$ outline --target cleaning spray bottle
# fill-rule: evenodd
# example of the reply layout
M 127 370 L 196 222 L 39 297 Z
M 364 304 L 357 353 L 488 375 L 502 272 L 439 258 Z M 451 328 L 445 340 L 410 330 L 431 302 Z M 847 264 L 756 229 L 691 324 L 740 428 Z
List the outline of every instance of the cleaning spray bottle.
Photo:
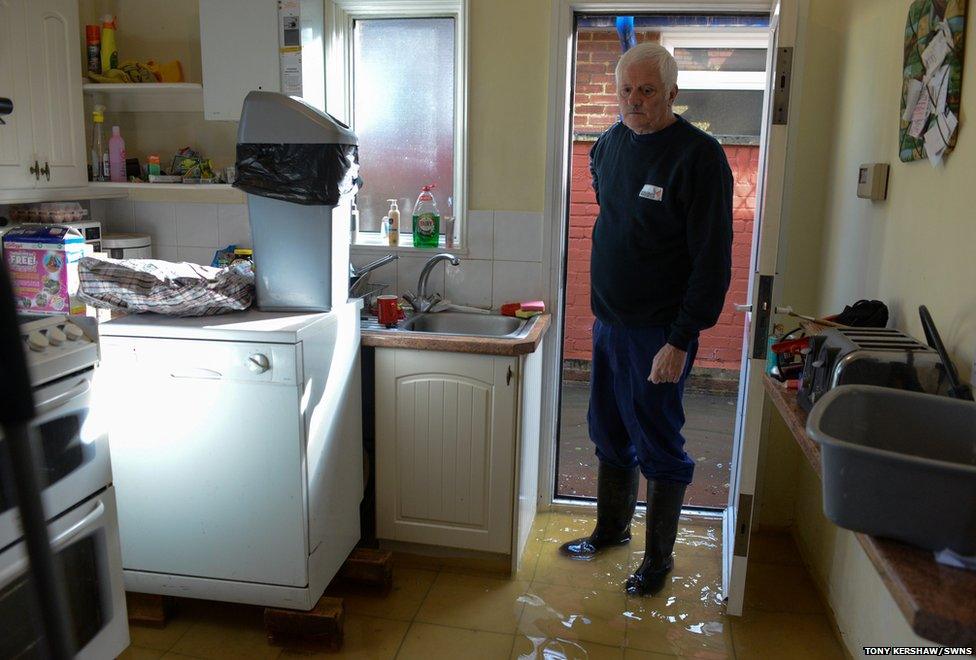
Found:
M 420 248 L 437 248 L 439 243 L 440 225 L 440 215 L 431 191 L 436 185 L 430 184 L 423 186 L 412 214 L 413 246 Z
M 116 42 L 116 18 L 111 15 L 106 15 L 102 17 L 101 40 L 101 65 L 102 73 L 106 72 L 110 69 L 118 69 L 118 52 Z
M 391 204 L 387 216 L 389 218 L 388 237 L 388 242 L 389 246 L 398 246 L 399 242 L 400 213 L 396 199 L 387 199 Z

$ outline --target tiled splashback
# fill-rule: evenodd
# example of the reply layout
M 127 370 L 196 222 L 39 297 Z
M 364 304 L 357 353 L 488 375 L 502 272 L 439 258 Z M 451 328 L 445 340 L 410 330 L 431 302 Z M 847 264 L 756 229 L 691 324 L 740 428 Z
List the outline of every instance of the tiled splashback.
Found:
M 438 264 L 431 273 L 429 281 L 430 289 L 444 294 L 446 298 L 458 304 L 496 308 L 505 302 L 544 298 L 544 280 L 542 266 L 542 213 L 533 212 L 489 211 L 468 212 L 468 245 L 457 253 L 462 263 L 457 267 Z M 138 232 L 152 236 L 154 256 L 161 259 L 209 264 L 216 249 L 231 244 L 250 247 L 250 230 L 246 205 L 154 202 L 132 202 L 128 200 L 92 200 L 91 205 L 92 218 L 103 221 L 104 232 Z M 370 281 L 390 285 L 389 292 L 416 291 L 419 274 L 428 257 L 402 252 L 398 260 L 373 272 Z M 382 249 L 352 247 L 352 262 L 358 266 L 376 259 L 383 253 Z

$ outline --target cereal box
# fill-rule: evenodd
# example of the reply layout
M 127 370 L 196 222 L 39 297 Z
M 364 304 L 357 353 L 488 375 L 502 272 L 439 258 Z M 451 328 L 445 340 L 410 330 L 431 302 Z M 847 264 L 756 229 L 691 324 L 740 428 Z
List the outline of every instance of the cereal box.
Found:
M 77 298 L 79 284 L 78 263 L 81 258 L 92 251 L 91 246 L 86 244 L 83 236 L 77 229 L 61 226 L 33 225 L 13 228 L 3 235 L 3 257 L 11 278 L 14 293 L 19 311 L 36 314 L 84 314 L 86 305 Z

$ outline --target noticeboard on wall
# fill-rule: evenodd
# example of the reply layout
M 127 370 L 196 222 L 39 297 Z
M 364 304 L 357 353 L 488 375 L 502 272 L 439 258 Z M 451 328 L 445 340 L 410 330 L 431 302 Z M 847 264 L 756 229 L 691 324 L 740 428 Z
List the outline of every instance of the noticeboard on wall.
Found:
M 954 148 L 959 129 L 959 114 L 963 67 L 966 0 L 916 0 L 910 6 L 906 25 L 899 139 L 899 156 L 903 163 L 928 158 L 935 166 Z

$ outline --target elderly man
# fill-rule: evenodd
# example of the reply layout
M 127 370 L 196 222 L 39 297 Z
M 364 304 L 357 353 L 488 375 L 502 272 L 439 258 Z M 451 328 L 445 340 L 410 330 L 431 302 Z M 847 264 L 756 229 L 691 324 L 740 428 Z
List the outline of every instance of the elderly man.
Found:
M 671 111 L 677 92 L 677 64 L 665 48 L 646 42 L 627 51 L 617 63 L 616 79 L 621 121 L 609 128 L 590 150 L 591 171 L 600 211 L 593 233 L 591 263 L 591 305 L 595 315 L 588 424 L 599 462 L 596 527 L 591 535 L 562 545 L 563 554 L 587 560 L 604 548 L 627 543 L 631 539 L 630 524 L 635 509 L 640 471 L 648 480 L 646 546 L 643 561 L 626 583 L 627 592 L 638 596 L 660 592 L 673 566 L 672 555 L 685 488 L 692 480 L 694 463 L 684 450 L 682 394 L 694 360 L 699 332 L 717 323 L 731 277 L 732 203 L 733 178 L 723 150 L 716 140 Z

